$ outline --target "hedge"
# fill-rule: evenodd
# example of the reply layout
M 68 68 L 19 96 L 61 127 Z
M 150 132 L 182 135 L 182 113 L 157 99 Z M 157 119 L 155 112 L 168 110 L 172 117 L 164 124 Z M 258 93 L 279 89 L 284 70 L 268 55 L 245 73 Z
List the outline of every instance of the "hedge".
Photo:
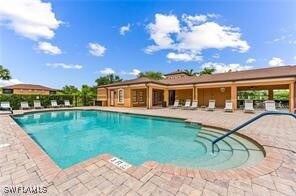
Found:
M 72 105 L 73 101 L 73 96 L 71 95 L 27 95 L 9 94 L 0 94 L 0 102 L 3 101 L 9 101 L 12 108 L 13 110 L 21 108 L 20 107 L 20 102 L 25 101 L 27 101 L 29 105 L 29 106 L 33 106 L 33 101 L 38 99 L 43 107 L 47 107 L 51 105 L 51 100 L 56 100 L 58 104 L 64 104 L 64 100 L 69 100 Z

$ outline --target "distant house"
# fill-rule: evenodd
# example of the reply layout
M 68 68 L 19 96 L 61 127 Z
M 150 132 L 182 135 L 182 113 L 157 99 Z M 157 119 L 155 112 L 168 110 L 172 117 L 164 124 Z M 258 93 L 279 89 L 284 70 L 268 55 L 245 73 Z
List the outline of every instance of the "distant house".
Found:
M 52 88 L 46 87 L 41 85 L 29 84 L 15 84 L 17 85 L 5 86 L 7 87 L 2 87 L 2 94 L 18 94 L 29 95 L 33 94 L 44 95 L 55 94 L 57 90 Z
M 244 100 L 253 98 L 249 97 L 241 96 L 244 92 L 264 91 L 266 95 L 259 96 L 258 100 L 254 100 L 254 105 L 258 108 L 262 108 L 262 103 L 266 100 L 275 100 L 280 107 L 286 108 L 293 112 L 296 107 L 296 66 L 284 66 L 277 67 L 222 73 L 218 73 L 210 75 L 190 76 L 186 73 L 179 70 L 165 75 L 165 78 L 160 80 L 154 80 L 147 78 L 138 78 L 115 83 L 107 85 L 98 86 L 97 93 L 97 100 L 102 102 L 102 106 L 115 107 L 144 107 L 148 108 L 159 107 L 164 107 L 169 105 L 173 105 L 175 100 L 183 102 L 187 99 L 198 101 L 200 107 L 206 107 L 210 100 L 216 100 L 216 107 L 220 108 L 224 108 L 226 100 L 232 100 L 234 109 L 238 109 L 243 107 Z M 284 90 L 289 93 L 285 101 L 277 100 L 275 94 L 281 90 Z

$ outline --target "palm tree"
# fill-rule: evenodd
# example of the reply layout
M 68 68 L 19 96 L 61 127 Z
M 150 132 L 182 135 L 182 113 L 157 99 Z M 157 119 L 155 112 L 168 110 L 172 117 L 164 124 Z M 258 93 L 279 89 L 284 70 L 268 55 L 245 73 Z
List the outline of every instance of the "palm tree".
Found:
M 149 71 L 145 71 L 147 72 L 143 72 L 139 73 L 138 78 L 146 77 L 150 79 L 157 80 L 161 80 L 163 78 L 163 74 L 161 72 Z
M 0 79 L 4 80 L 8 80 L 11 79 L 10 73 L 8 69 L 4 68 L 1 64 L 0 67 Z
M 204 67 L 203 70 L 202 70 L 198 73 L 201 75 L 210 75 L 214 73 L 216 71 L 215 68 L 211 67 Z
M 184 71 L 187 75 L 192 76 L 194 76 L 198 74 L 196 71 L 195 73 L 193 69 L 187 70 L 189 69 L 185 69 Z

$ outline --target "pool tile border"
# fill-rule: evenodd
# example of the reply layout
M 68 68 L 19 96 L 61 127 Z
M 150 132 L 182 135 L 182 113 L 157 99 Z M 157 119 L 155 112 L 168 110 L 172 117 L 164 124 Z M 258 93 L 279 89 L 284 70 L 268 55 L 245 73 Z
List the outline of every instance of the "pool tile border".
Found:
M 92 165 L 100 167 L 105 165 L 119 172 L 122 172 L 132 176 L 142 181 L 145 180 L 146 175 L 150 173 L 160 172 L 170 174 L 175 176 L 194 177 L 202 178 L 202 179 L 210 181 L 219 180 L 227 180 L 244 179 L 247 177 L 252 178 L 264 175 L 273 172 L 282 165 L 283 157 L 277 149 L 267 146 L 272 143 L 268 139 L 260 137 L 260 135 L 248 134 L 248 136 L 240 133 L 240 135 L 250 139 L 261 145 L 266 153 L 264 159 L 255 166 L 247 167 L 241 167 L 219 171 L 214 171 L 198 169 L 184 168 L 172 165 L 159 163 L 155 161 L 148 161 L 137 167 L 133 166 L 124 171 L 107 161 L 113 157 L 111 154 L 102 154 L 77 164 L 65 169 L 61 169 L 49 156 L 10 116 L 11 123 L 10 123 L 17 136 L 24 145 L 29 155 L 36 163 L 45 179 L 48 183 L 59 183 L 59 181 L 67 180 L 70 175 L 77 174 L 81 171 L 90 169 Z M 218 127 L 203 124 L 202 126 L 212 128 L 216 128 Z M 25 110 L 22 114 L 28 113 L 32 113 L 32 111 L 26 112 Z M 54 110 L 45 110 L 49 112 Z M 186 120 L 186 122 L 190 122 L 190 120 Z M 226 129 L 220 128 L 218 128 L 224 130 Z

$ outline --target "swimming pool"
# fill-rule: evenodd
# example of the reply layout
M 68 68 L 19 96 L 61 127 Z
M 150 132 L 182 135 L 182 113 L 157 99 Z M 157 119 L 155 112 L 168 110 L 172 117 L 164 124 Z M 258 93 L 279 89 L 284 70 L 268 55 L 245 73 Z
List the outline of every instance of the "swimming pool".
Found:
M 104 153 L 108 153 L 118 157 L 136 166 L 140 165 L 147 161 L 153 160 L 162 163 L 166 163 L 184 167 L 209 169 L 216 170 L 232 168 L 240 166 L 248 166 L 253 165 L 264 158 L 264 153 L 258 146 L 248 140 L 236 135 L 229 137 L 218 143 L 219 151 L 211 154 L 211 142 L 225 132 L 214 129 L 206 129 L 200 126 L 186 123 L 182 120 L 120 113 L 113 112 L 97 111 L 69 110 L 71 111 L 56 111 L 26 114 L 21 116 L 14 117 L 15 120 L 43 149 L 61 168 L 67 168 L 75 164 Z

